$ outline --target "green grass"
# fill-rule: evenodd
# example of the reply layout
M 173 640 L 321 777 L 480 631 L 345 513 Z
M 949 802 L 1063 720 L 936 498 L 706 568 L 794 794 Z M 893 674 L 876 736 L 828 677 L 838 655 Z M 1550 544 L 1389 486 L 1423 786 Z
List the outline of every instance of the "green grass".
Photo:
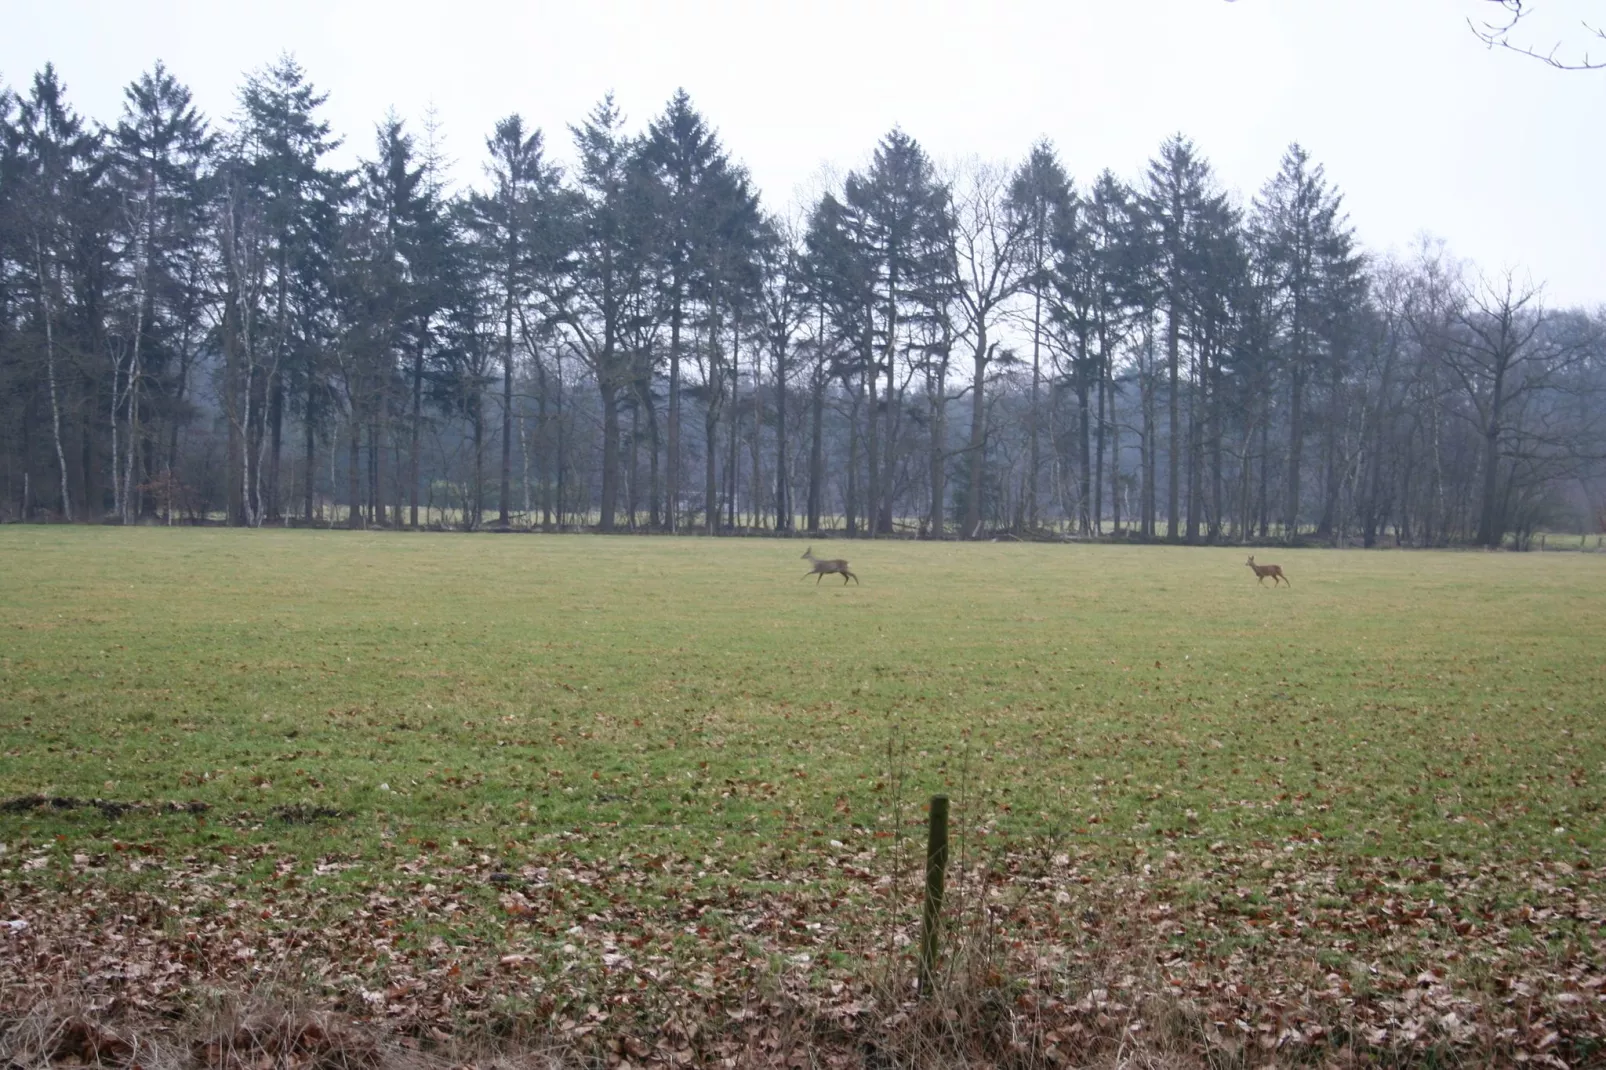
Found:
M 597 1004 L 649 1017 L 641 986 L 608 962 L 624 950 L 688 966 L 652 1015 L 707 997 L 736 1000 L 806 950 L 812 985 L 853 998 L 892 930 L 908 928 L 912 845 L 928 793 L 950 792 L 969 863 L 992 858 L 991 908 L 1027 946 L 1143 973 L 1187 960 L 1245 1020 L 1283 1021 L 1274 990 L 1342 994 L 1320 974 L 1348 974 L 1382 1022 L 1429 964 L 1449 973 L 1463 1021 L 1515 976 L 1574 991 L 1602 941 L 1596 894 L 1606 760 L 1606 555 L 1257 551 L 1285 568 L 1293 587 L 1258 586 L 1239 549 L 829 541 L 815 551 L 849 558 L 863 585 L 804 579 L 803 541 L 13 527 L 0 530 L 0 802 L 32 794 L 146 804 L 200 800 L 208 812 L 0 809 L 0 908 L 31 919 L 38 944 L 119 956 L 113 916 L 149 932 L 154 974 L 188 984 L 201 943 L 261 981 L 293 958 L 337 1005 L 399 1016 L 415 991 L 456 993 L 417 1022 L 542 1020 L 566 1030 Z M 286 806 L 342 812 L 337 819 L 284 821 Z M 509 978 L 508 949 L 546 982 Z
M 1606 681 L 1606 557 L 1284 551 L 1291 590 L 1257 586 L 1239 550 L 833 542 L 865 580 L 861 587 L 802 579 L 801 545 L 776 541 L 11 528 L 0 533 L 0 796 L 39 793 L 134 800 L 200 799 L 228 812 L 303 803 L 352 811 L 362 832 L 395 823 L 431 836 L 520 825 L 555 828 L 598 822 L 677 826 L 692 840 L 798 822 L 824 830 L 880 811 L 889 773 L 902 773 L 908 797 L 961 789 L 1010 830 L 1056 830 L 1125 846 L 1167 837 L 1182 845 L 1316 833 L 1356 851 L 1532 852 L 1598 844 L 1606 724 L 1597 712 Z

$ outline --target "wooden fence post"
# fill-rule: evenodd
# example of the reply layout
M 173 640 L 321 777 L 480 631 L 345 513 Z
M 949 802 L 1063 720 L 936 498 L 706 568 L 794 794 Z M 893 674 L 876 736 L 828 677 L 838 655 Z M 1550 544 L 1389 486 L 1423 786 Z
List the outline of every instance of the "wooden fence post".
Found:
M 944 795 L 935 795 L 930 802 L 925 887 L 919 964 L 919 992 L 922 997 L 928 997 L 933 989 L 938 951 L 940 917 L 945 888 L 946 868 L 949 854 L 948 835 L 949 799 Z

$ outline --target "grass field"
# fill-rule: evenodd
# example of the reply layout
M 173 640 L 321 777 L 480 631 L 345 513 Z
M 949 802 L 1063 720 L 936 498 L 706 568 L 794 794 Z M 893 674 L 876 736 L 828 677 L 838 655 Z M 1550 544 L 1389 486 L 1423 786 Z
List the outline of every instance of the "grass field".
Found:
M 1606 556 L 1257 551 L 1285 568 L 1293 587 L 1258 586 L 1237 549 L 829 541 L 816 552 L 850 557 L 862 586 L 805 580 L 801 541 L 11 527 L 0 534 L 0 911 L 28 923 L 0 976 L 14 1009 L 70 977 L 136 1006 L 173 1011 L 203 987 L 279 985 L 424 1042 L 468 1030 L 563 1037 L 607 1061 L 785 1055 L 749 1011 L 804 1008 L 847 1036 L 903 998 L 924 798 L 939 790 L 955 798 L 957 971 L 1039 1025 L 1020 1052 L 1047 1062 L 1093 1052 L 1144 1029 L 1203 1052 L 1474 1051 L 1574 1060 L 1600 1055 L 1602 786 L 1606 779 Z M 1162 1030 L 1153 1000 L 1183 1008 Z

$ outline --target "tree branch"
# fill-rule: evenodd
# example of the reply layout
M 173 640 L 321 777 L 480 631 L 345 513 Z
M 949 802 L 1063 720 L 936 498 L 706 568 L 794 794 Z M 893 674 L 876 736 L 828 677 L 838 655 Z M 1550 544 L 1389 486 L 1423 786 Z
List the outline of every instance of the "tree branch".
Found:
M 1506 14 L 1501 19 L 1479 21 L 1469 17 L 1467 21 L 1470 29 L 1490 49 L 1501 48 L 1530 57 L 1557 69 L 1571 71 L 1606 69 L 1606 60 L 1593 60 L 1586 50 L 1580 61 L 1571 61 L 1558 57 L 1564 45 L 1559 41 L 1545 53 L 1532 46 L 1513 42 L 1510 38 L 1511 33 L 1532 10 L 1525 0 L 1486 0 L 1496 5 Z M 1606 32 L 1583 21 L 1583 28 L 1598 39 L 1606 40 Z

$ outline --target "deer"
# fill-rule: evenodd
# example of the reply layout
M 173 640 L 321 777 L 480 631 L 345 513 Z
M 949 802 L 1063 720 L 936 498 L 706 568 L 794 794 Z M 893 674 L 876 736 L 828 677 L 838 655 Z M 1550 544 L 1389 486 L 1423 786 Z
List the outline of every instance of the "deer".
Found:
M 1257 581 L 1262 585 L 1265 577 L 1270 576 L 1274 579 L 1274 587 L 1278 585 L 1276 581 L 1280 580 L 1291 587 L 1291 583 L 1284 574 L 1280 566 L 1275 564 L 1257 565 L 1252 554 L 1245 563 L 1251 568 L 1257 577 Z
M 816 584 L 827 574 L 841 574 L 844 578 L 844 586 L 850 577 L 856 585 L 860 583 L 856 575 L 849 570 L 847 561 L 843 559 L 821 559 L 813 557 L 811 545 L 803 554 L 802 558 L 811 562 L 812 568 L 810 572 L 804 574 L 803 579 L 812 574 L 818 576 Z

